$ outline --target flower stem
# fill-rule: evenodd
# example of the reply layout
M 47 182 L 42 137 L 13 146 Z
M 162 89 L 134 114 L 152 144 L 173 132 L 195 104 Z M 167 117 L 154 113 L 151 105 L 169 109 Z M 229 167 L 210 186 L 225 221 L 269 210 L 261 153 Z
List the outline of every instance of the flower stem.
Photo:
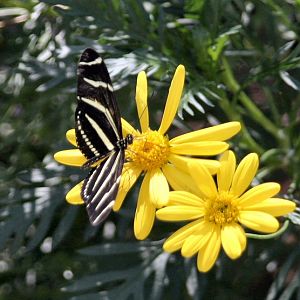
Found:
M 220 105 L 225 114 L 227 115 L 230 120 L 235 120 L 240 122 L 242 127 L 242 136 L 241 138 L 243 143 L 245 143 L 252 151 L 262 155 L 265 151 L 252 137 L 244 124 L 244 123 L 239 113 L 235 110 L 226 96 L 227 95 L 223 95 L 222 97 L 222 101 L 220 101 Z
M 259 239 L 270 239 L 275 238 L 279 236 L 284 233 L 287 229 L 289 224 L 289 220 L 285 220 L 285 221 L 283 225 L 277 232 L 269 234 L 263 234 L 265 235 L 258 234 L 246 233 L 246 237 L 248 238 Z
M 231 92 L 236 95 L 238 99 L 248 111 L 250 116 L 258 123 L 266 129 L 271 134 L 278 139 L 278 129 L 262 112 L 246 94 L 246 93 L 241 90 L 241 87 L 237 81 L 234 76 L 231 68 L 226 58 L 223 56 L 222 60 L 224 72 L 223 70 L 223 78 L 224 82 Z

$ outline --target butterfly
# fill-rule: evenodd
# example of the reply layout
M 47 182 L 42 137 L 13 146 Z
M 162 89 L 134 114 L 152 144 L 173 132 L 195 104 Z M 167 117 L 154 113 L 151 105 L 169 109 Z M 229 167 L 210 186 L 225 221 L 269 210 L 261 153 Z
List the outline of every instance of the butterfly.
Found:
M 78 147 L 87 160 L 83 167 L 92 167 L 91 171 L 84 181 L 81 191 L 81 196 L 85 202 L 89 219 L 92 225 L 97 225 L 103 222 L 109 215 L 115 202 L 120 182 L 122 170 L 125 160 L 125 150 L 129 144 L 133 143 L 133 136 L 129 134 L 124 138 L 122 134 L 121 117 L 114 93 L 111 80 L 106 66 L 103 60 L 94 49 L 87 48 L 82 54 L 78 64 L 77 73 L 78 78 L 77 89 L 77 106 L 75 114 L 75 127 L 76 139 Z

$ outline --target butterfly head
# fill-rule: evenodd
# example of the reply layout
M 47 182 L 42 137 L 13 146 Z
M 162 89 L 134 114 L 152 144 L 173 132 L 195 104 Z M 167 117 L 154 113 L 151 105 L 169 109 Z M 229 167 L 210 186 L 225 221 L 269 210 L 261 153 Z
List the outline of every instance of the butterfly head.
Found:
M 133 143 L 133 135 L 129 134 L 125 137 L 126 138 L 120 139 L 117 143 L 117 148 L 125 150 L 127 147 L 129 145 Z

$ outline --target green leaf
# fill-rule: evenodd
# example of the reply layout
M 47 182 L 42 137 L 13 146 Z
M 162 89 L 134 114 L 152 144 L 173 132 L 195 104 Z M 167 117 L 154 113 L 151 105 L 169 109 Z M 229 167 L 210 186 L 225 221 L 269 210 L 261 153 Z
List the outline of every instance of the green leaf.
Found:
M 280 271 L 273 282 L 267 294 L 267 299 L 270 300 L 277 299 L 282 290 L 286 283 L 288 273 L 290 272 L 294 265 L 297 260 L 299 260 L 299 255 L 300 255 L 298 250 L 294 250 L 289 256 L 282 266 Z
M 46 206 L 41 215 L 40 218 L 39 222 L 37 226 L 36 231 L 32 239 L 30 239 L 26 248 L 27 251 L 31 251 L 41 243 L 50 227 L 53 217 L 54 214 L 57 208 L 60 203 L 60 201 L 52 201 L 51 206 L 50 204 L 48 208 L 46 204 Z
M 117 243 L 107 243 L 88 247 L 78 250 L 78 254 L 79 253 L 83 255 L 96 256 L 110 255 L 121 254 L 150 251 L 156 249 L 162 245 L 161 241 L 157 242 L 145 241 L 141 241 L 143 242 L 121 243 L 123 242 Z
M 71 229 L 78 212 L 78 207 L 76 206 L 69 206 L 66 213 L 63 215 L 58 225 L 53 234 L 52 239 L 52 249 L 54 249 L 59 246 L 60 243 L 63 239 L 68 233 Z
M 290 75 L 289 73 L 285 71 L 281 71 L 280 74 L 280 76 L 284 82 L 292 88 L 297 91 L 300 91 L 300 81 L 299 81 Z
M 132 276 L 130 275 L 135 274 L 136 268 L 132 268 L 132 269 L 121 270 L 115 271 L 107 271 L 105 272 L 83 277 L 79 280 L 75 281 L 73 284 L 63 288 L 62 290 L 66 292 L 80 292 L 91 289 L 92 288 L 99 287 L 109 282 L 119 281 L 122 280 L 126 280 L 126 278 Z

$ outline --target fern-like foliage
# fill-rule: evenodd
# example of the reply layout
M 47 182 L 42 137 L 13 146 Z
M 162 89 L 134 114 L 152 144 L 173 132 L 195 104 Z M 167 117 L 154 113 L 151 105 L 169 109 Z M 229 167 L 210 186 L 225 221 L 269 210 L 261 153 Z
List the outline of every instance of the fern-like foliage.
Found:
M 84 170 L 63 167 L 54 162 L 52 153 L 70 147 L 64 139 L 65 131 L 74 126 L 73 116 L 76 102 L 76 66 L 79 54 L 87 47 L 95 48 L 104 57 L 112 78 L 123 117 L 137 123 L 134 99 L 136 76 L 139 71 L 146 70 L 149 80 L 149 101 L 153 124 L 162 111 L 170 80 L 177 65 L 184 64 L 187 71 L 187 79 L 175 130 L 185 130 L 237 119 L 245 126 L 235 145 L 237 153 L 259 152 L 263 168 L 257 180 L 267 179 L 281 182 L 289 198 L 300 199 L 300 120 L 299 76 L 300 56 L 299 34 L 300 8 L 299 1 L 207 1 L 189 0 L 183 1 L 61 0 L 25 1 L 9 0 L 0 4 L 0 99 L 0 299 L 249 299 L 250 294 L 255 299 L 296 299 L 299 294 L 299 229 L 290 230 L 282 239 L 264 244 L 250 242 L 247 253 L 235 263 L 221 256 L 217 267 L 207 275 L 197 273 L 195 258 L 184 260 L 178 255 L 164 253 L 161 247 L 166 234 L 177 229 L 176 225 L 157 223 L 150 241 L 138 242 L 133 239 L 132 224 L 138 191 L 132 190 L 120 213 L 111 215 L 104 226 L 93 228 L 89 226 L 84 207 L 69 206 L 64 199 L 66 192 L 84 176 Z M 292 219 L 299 219 L 297 211 Z

